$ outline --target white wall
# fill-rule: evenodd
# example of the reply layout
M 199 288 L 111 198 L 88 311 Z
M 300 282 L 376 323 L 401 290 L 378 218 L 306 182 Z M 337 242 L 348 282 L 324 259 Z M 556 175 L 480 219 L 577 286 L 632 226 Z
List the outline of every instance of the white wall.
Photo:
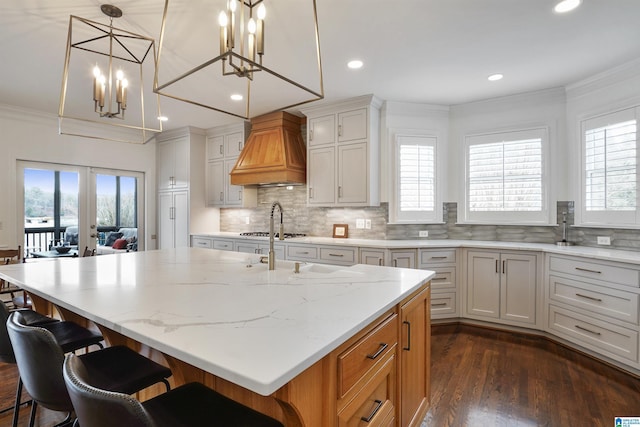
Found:
M 400 130 L 419 130 L 438 137 L 438 158 L 447 159 L 449 155 L 448 151 L 449 139 L 449 107 L 436 105 L 385 101 L 381 109 L 381 133 L 380 137 L 381 163 L 380 174 L 381 178 L 381 202 L 389 202 L 394 180 L 392 175 L 393 147 L 394 133 Z M 447 180 L 444 180 L 442 189 L 444 198 L 447 202 Z
M 0 232 L 0 244 L 15 247 L 23 242 L 23 236 L 17 231 L 24 219 L 17 217 L 18 208 L 16 204 L 18 190 L 16 182 L 16 163 L 21 160 L 109 168 L 141 172 L 145 174 L 145 233 L 147 249 L 154 249 L 156 242 L 150 238 L 156 231 L 156 150 L 154 141 L 143 145 L 114 142 L 62 135 L 58 135 L 58 125 L 57 116 L 0 105 L 0 221 L 2 225 Z
M 580 153 L 581 135 L 580 129 L 581 121 L 591 117 L 617 111 L 623 109 L 640 105 L 640 59 L 638 59 L 567 87 L 567 102 L 566 109 L 567 120 L 568 150 L 573 153 Z M 567 200 L 574 200 L 578 203 L 580 191 L 580 157 L 576 155 L 569 157 L 568 168 L 571 172 L 569 186 L 574 197 Z
M 564 87 L 514 95 L 450 107 L 450 126 L 449 153 L 447 169 L 448 192 L 443 201 L 457 201 L 461 207 L 464 196 L 464 155 L 463 146 L 466 135 L 497 131 L 504 131 L 535 127 L 546 126 L 549 130 L 550 158 L 550 179 L 553 184 L 550 196 L 551 205 L 555 206 L 555 200 L 573 200 L 568 189 L 568 170 L 566 166 L 568 161 L 567 142 L 565 127 L 565 110 L 566 100 Z

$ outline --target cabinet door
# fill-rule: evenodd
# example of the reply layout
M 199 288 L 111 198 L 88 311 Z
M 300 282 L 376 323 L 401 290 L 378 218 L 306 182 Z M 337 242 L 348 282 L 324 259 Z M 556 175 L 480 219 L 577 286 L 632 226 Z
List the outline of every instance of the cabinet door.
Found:
M 331 205 L 335 203 L 335 151 L 334 147 L 329 147 L 309 150 L 308 185 L 308 203 L 311 205 Z
M 501 258 L 501 303 L 500 312 L 502 319 L 531 324 L 535 324 L 536 320 L 535 312 L 536 308 L 537 272 L 537 259 L 535 255 L 519 254 L 503 254 Z
M 312 146 L 335 143 L 335 115 L 330 115 L 309 119 L 308 124 L 309 128 L 308 135 L 309 146 Z
M 285 258 L 285 246 L 283 245 L 274 244 L 274 250 L 276 255 L 276 259 L 279 260 L 284 260 Z M 259 244 L 258 251 L 258 253 L 264 255 L 268 255 L 269 251 L 269 245 L 267 244 Z
M 367 204 L 367 189 L 369 183 L 367 165 L 367 144 L 364 143 L 341 146 L 338 147 L 338 204 Z
M 173 248 L 174 246 L 174 232 L 173 219 L 174 215 L 173 202 L 173 196 L 172 192 L 163 192 L 158 194 L 157 206 L 158 212 L 158 223 L 159 227 L 158 234 L 158 249 Z
M 235 251 L 245 253 L 249 253 L 253 254 L 258 253 L 258 247 L 259 247 L 258 243 L 250 242 L 235 242 Z
M 225 157 L 232 157 L 237 158 L 243 148 L 244 144 L 243 132 L 230 133 L 232 134 L 225 135 L 225 141 L 224 143 L 225 147 L 224 151 L 225 153 Z
M 363 264 L 382 266 L 386 265 L 385 264 L 385 250 L 365 249 L 360 250 L 360 263 Z
M 207 206 L 220 206 L 224 205 L 224 190 L 225 186 L 224 173 L 225 169 L 223 161 L 215 161 L 213 162 L 208 162 L 206 174 L 207 178 L 206 186 L 207 200 Z
M 430 289 L 426 288 L 400 308 L 401 322 L 401 336 L 400 361 L 401 365 L 400 426 L 420 426 L 428 408 L 430 395 Z
M 173 189 L 184 188 L 188 188 L 189 182 L 189 170 L 190 148 L 188 136 L 183 138 L 180 138 L 173 141 L 174 149 L 173 155 L 174 155 L 174 176 L 173 180 L 174 182 Z
M 222 159 L 224 156 L 224 136 L 220 135 L 220 136 L 207 137 L 207 144 L 206 148 L 207 158 L 208 161 L 213 160 Z
M 338 114 L 338 143 L 362 140 L 367 140 L 367 111 L 366 107 L 361 109 L 345 112 Z
M 230 176 L 229 174 L 233 168 L 237 160 L 236 158 L 231 160 L 226 160 L 225 163 L 224 177 L 223 177 L 226 193 L 225 201 L 225 205 L 230 206 L 237 206 L 242 205 L 242 200 L 243 186 L 235 185 L 230 184 Z
M 187 247 L 190 245 L 189 226 L 189 209 L 188 192 L 186 191 L 173 192 L 174 218 L 173 222 L 174 224 L 174 247 Z
M 167 190 L 173 188 L 174 176 L 174 169 L 175 165 L 174 160 L 174 146 L 171 141 L 159 143 L 157 146 L 157 186 L 159 190 Z
M 408 268 L 415 268 L 416 264 L 415 257 L 416 259 L 416 253 L 412 250 L 393 250 L 390 252 L 391 266 L 395 267 Z
M 467 306 L 466 310 L 469 315 L 495 318 L 499 318 L 500 312 L 500 254 L 491 252 L 480 252 L 470 251 L 467 255 Z

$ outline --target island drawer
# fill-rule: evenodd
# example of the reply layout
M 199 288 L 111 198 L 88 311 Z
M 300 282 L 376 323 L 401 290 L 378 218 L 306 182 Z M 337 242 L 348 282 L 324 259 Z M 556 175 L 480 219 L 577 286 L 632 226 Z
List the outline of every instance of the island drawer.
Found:
M 549 311 L 548 327 L 556 334 L 573 342 L 580 344 L 597 352 L 627 363 L 631 361 L 635 363 L 638 359 L 638 331 L 629 329 L 599 320 L 591 316 L 587 316 L 550 304 Z
M 639 295 L 630 292 L 582 282 L 555 276 L 549 276 L 549 296 L 550 300 L 555 301 L 579 308 L 638 325 Z
M 395 354 L 391 353 L 382 361 L 382 365 L 375 373 L 354 395 L 344 399 L 342 403 L 349 402 L 338 411 L 338 427 L 385 427 L 394 425 L 396 401 L 395 394 L 395 385 L 396 365 Z
M 336 248 L 320 247 L 320 260 L 325 261 L 332 263 L 339 264 L 352 265 L 356 263 L 356 258 L 357 248 Z
M 609 264 L 594 262 L 590 260 L 582 259 L 567 258 L 555 256 L 549 256 L 549 271 L 568 274 L 575 276 L 593 279 L 635 287 L 640 287 L 640 272 L 639 270 L 616 264 Z
M 436 250 L 427 250 L 421 249 L 419 255 L 420 267 L 427 267 L 434 264 L 451 263 L 456 263 L 456 249 Z
M 456 289 L 456 267 L 436 267 L 432 269 L 436 274 L 431 280 L 431 287 L 432 291 L 442 290 L 449 289 Z
M 344 352 L 338 356 L 338 388 L 339 396 L 343 396 L 371 369 L 388 353 L 394 350 L 398 340 L 398 318 L 397 314 L 392 314 L 383 321 L 370 332 L 354 344 Z
M 298 259 L 305 260 L 318 260 L 318 251 L 317 247 L 311 246 L 299 246 L 287 245 L 287 260 L 294 260 Z
M 220 240 L 216 239 L 214 240 L 213 241 L 213 247 L 214 249 L 225 250 L 233 251 L 234 249 L 233 240 Z

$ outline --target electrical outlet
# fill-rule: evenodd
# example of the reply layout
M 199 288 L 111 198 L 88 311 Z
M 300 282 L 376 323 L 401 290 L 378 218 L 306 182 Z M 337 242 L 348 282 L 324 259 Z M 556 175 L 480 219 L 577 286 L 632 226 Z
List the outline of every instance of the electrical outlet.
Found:
M 611 245 L 611 241 L 609 236 L 597 236 L 597 243 L 600 245 Z
M 245 218 L 245 224 L 248 224 L 246 225 L 250 224 L 250 217 L 248 216 L 246 217 Z
M 429 233 L 428 230 L 420 230 L 419 233 L 419 237 L 428 237 Z
M 361 229 L 365 228 L 365 223 L 364 219 L 357 219 L 356 222 L 356 229 Z
M 372 226 L 371 221 L 370 219 L 366 219 L 365 222 L 365 229 L 371 229 Z

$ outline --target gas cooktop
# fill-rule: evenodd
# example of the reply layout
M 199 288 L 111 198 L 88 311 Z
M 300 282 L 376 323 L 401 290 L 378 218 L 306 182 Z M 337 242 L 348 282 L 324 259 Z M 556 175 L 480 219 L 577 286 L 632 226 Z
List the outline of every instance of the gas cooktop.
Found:
M 240 233 L 241 236 L 262 237 L 269 237 L 269 232 L 257 231 L 259 232 L 246 232 Z M 306 235 L 307 234 L 301 233 L 284 233 L 284 238 L 305 237 Z M 276 239 L 279 238 L 279 233 L 275 231 L 274 236 Z

